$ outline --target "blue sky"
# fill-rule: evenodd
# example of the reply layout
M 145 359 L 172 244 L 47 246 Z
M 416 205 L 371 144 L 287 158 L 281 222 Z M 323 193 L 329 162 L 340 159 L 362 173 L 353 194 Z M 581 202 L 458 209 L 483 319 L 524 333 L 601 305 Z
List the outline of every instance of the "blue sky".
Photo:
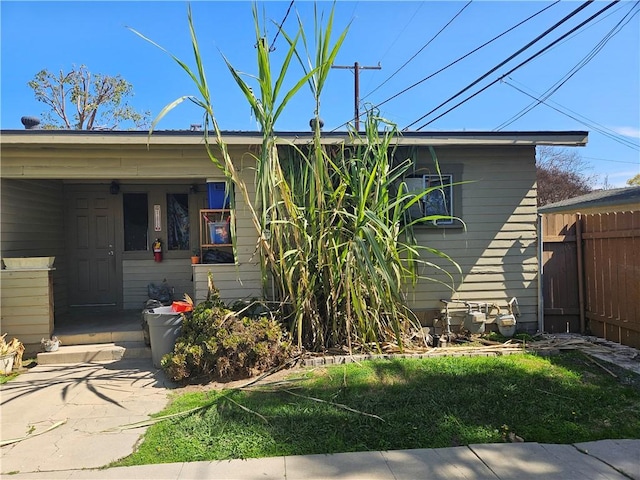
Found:
M 574 1 L 561 1 L 502 38 L 390 101 L 385 101 L 553 2 L 473 1 L 438 36 L 425 46 L 468 2 L 446 1 L 435 2 L 337 1 L 334 36 L 350 24 L 346 40 L 335 64 L 371 66 L 381 65 L 381 70 L 360 71 L 360 96 L 363 104 L 380 105 L 381 114 L 402 127 L 417 128 L 508 71 L 609 3 L 597 1 L 462 96 L 421 121 L 415 121 L 505 59 L 582 4 Z M 639 3 L 622 1 L 569 37 L 464 104 L 426 126 L 421 130 L 494 130 L 533 102 L 519 89 L 539 97 L 591 53 L 619 22 L 629 20 L 586 65 L 581 68 L 546 101 L 556 109 L 540 104 L 504 130 L 589 130 L 589 146 L 577 150 L 589 167 L 586 173 L 599 175 L 598 187 L 607 177 L 609 185 L 622 187 L 627 179 L 640 172 L 640 20 Z M 22 129 L 21 115 L 41 115 L 46 105 L 37 102 L 27 83 L 41 69 L 58 70 L 85 63 L 92 72 L 122 76 L 133 84 L 135 95 L 131 102 L 136 109 L 158 114 L 164 106 L 182 95 L 197 94 L 193 83 L 168 56 L 127 29 L 133 27 L 192 65 L 185 2 L 4 2 L 0 2 L 1 26 L 1 129 Z M 257 130 L 248 105 L 223 64 L 222 53 L 240 72 L 255 74 L 255 38 L 250 1 L 196 1 L 191 4 L 219 123 L 224 130 Z M 331 72 L 320 110 L 328 131 L 353 118 L 353 72 L 336 68 Z M 306 87 L 290 104 L 277 126 L 279 130 L 307 130 L 314 103 Z M 162 120 L 159 129 L 188 129 L 192 123 L 201 123 L 201 112 L 185 103 Z M 291 1 L 258 2 L 260 14 L 266 21 L 268 38 L 271 43 Z M 313 36 L 313 2 L 296 0 L 283 28 L 295 34 L 299 14 L 309 37 Z M 288 46 L 281 35 L 276 41 L 272 61 L 278 66 Z M 318 1 L 317 9 L 328 13 L 332 3 Z M 291 85 L 301 76 L 299 68 L 291 68 Z

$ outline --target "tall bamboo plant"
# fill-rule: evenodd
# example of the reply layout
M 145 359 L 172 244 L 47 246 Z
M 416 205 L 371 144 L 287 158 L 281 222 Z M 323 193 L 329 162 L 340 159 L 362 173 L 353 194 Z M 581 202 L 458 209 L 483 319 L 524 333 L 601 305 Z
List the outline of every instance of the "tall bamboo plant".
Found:
M 409 210 L 422 196 L 433 193 L 434 187 L 417 194 L 408 191 L 402 179 L 412 171 L 413 161 L 408 157 L 394 163 L 395 144 L 398 137 L 397 128 L 372 111 L 367 114 L 364 133 L 352 132 L 351 146 L 344 145 L 339 148 L 320 149 L 320 156 L 312 145 L 305 151 L 285 146 L 280 158 L 289 184 L 305 207 L 304 224 L 299 226 L 303 240 L 291 255 L 297 259 L 286 266 L 292 289 L 298 288 L 297 297 L 308 299 L 309 305 L 297 305 L 303 322 L 297 325 L 299 334 L 303 335 L 303 343 L 317 348 L 342 345 L 379 349 L 381 340 L 395 339 L 401 346 L 408 329 L 417 326 L 415 317 L 406 304 L 405 292 L 408 285 L 428 277 L 425 273 L 443 272 L 453 282 L 453 277 L 437 263 L 429 260 L 433 257 L 443 258 L 457 266 L 446 254 L 417 243 L 412 226 L 418 222 L 438 220 L 440 216 L 411 218 Z M 321 197 L 322 208 L 313 210 L 312 202 Z M 313 306 L 313 310 L 303 310 L 307 306 Z
M 331 45 L 334 9 L 330 12 L 326 27 L 315 9 L 315 52 L 311 53 L 301 20 L 295 37 L 282 32 L 290 47 L 278 72 L 274 72 L 266 39 L 262 34 L 256 5 L 253 10 L 256 39 L 258 95 L 225 57 L 227 67 L 250 105 L 261 127 L 262 147 L 256 157 L 256 199 L 251 202 L 247 186 L 232 161 L 215 117 L 190 10 L 188 16 L 197 74 L 176 57 L 171 56 L 190 76 L 198 88 L 200 97 L 182 97 L 166 106 L 151 127 L 182 101 L 189 99 L 204 109 L 205 125 L 204 136 L 210 158 L 236 186 L 249 207 L 258 234 L 264 282 L 271 278 L 284 309 L 288 314 L 299 346 L 317 350 L 345 345 L 349 348 L 379 349 L 381 341 L 394 341 L 402 348 L 405 331 L 415 324 L 415 317 L 406 305 L 405 287 L 425 277 L 423 269 L 428 267 L 451 275 L 427 256 L 445 257 L 458 270 L 457 264 L 442 252 L 417 244 L 413 231 L 415 220 L 408 217 L 409 208 L 432 189 L 417 194 L 408 192 L 402 180 L 413 166 L 410 157 L 394 163 L 393 153 L 399 133 L 395 126 L 381 118 L 376 111 L 368 111 L 364 132 L 351 131 L 349 145 L 328 146 L 323 143 L 320 127 L 320 100 L 330 69 L 347 34 L 347 27 Z M 309 84 L 315 103 L 315 126 L 312 142 L 303 146 L 289 145 L 279 146 L 274 125 L 289 102 L 305 84 Z M 303 67 L 303 74 L 287 92 L 282 92 L 293 59 Z M 210 145 L 210 132 L 214 135 L 217 150 Z M 302 38 L 303 52 L 297 50 Z

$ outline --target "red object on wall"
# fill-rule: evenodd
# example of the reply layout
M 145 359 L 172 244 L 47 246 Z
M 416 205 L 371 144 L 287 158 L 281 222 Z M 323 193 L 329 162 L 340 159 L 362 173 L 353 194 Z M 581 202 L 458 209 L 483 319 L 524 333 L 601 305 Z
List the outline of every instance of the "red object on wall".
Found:
M 157 263 L 162 261 L 162 244 L 160 239 L 156 239 L 153 244 L 154 259 Z

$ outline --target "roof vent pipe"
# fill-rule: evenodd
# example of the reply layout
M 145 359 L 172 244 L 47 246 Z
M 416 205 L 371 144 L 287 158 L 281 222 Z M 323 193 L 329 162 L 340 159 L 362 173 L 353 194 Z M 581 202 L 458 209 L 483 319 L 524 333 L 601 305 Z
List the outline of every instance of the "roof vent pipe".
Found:
M 309 124 L 311 128 L 312 131 L 315 131 L 316 122 L 316 118 L 312 118 L 309 122 Z M 318 120 L 320 131 L 324 125 L 324 121 L 320 118 L 318 118 L 317 122 Z
M 38 129 L 40 124 L 40 119 L 36 117 L 30 116 L 25 116 L 21 117 L 21 123 L 24 125 L 25 129 L 31 130 L 34 129 Z

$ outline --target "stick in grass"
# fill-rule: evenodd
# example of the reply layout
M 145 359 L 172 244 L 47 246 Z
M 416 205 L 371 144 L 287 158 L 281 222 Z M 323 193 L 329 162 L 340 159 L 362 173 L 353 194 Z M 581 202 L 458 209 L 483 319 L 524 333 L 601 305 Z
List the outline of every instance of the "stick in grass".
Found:
M 355 413 L 374 418 L 386 423 L 386 422 L 383 418 L 376 415 L 354 409 L 346 405 L 317 398 L 299 394 L 289 390 L 282 390 L 285 392 L 295 396 L 308 399 L 316 402 L 329 404 Z
M 593 363 L 608 373 L 615 378 L 618 378 L 618 376 L 610 370 L 600 363 L 588 355 L 587 354 L 587 358 Z

